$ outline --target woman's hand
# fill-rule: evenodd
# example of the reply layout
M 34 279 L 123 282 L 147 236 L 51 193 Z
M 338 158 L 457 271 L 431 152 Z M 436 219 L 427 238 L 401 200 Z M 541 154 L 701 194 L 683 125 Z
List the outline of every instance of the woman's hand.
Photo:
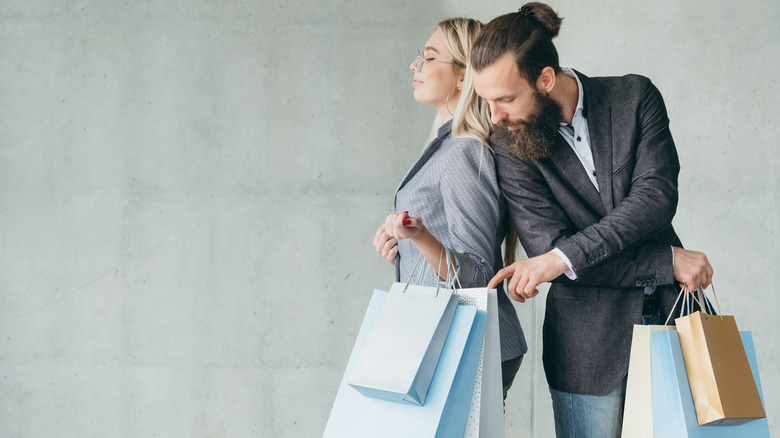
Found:
M 404 239 L 413 238 L 419 235 L 424 228 L 421 218 L 417 217 L 410 217 L 408 212 L 405 212 L 392 214 L 388 215 L 385 223 L 378 228 L 373 242 L 377 251 L 385 260 L 394 265 L 395 259 L 398 252 L 397 240 Z
M 406 239 L 413 239 L 420 234 L 424 228 L 424 226 L 420 217 L 415 217 L 409 216 L 408 210 L 400 213 L 391 214 L 387 216 L 385 224 L 385 233 L 397 240 Z
M 394 265 L 396 255 L 398 252 L 397 240 L 387 233 L 385 231 L 385 225 L 383 224 L 377 230 L 374 240 L 374 245 L 378 253 L 391 264 Z

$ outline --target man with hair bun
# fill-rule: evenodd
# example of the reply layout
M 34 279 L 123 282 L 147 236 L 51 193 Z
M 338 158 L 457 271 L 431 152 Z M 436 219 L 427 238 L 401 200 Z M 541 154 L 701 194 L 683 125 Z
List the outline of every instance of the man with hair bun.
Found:
M 492 288 L 509 277 L 507 291 L 520 303 L 537 295 L 539 284 L 551 281 L 543 330 L 543 361 L 553 403 L 556 433 L 558 437 L 620 437 L 631 338 L 634 324 L 662 324 L 674 306 L 678 284 L 692 290 L 709 285 L 714 271 L 703 253 L 684 249 L 671 224 L 677 208 L 679 163 L 663 99 L 649 79 L 638 75 L 592 78 L 560 65 L 552 39 L 558 35 L 562 19 L 546 4 L 533 2 L 487 23 L 472 48 L 470 60 L 475 91 L 487 101 L 496 131 L 493 137 L 500 185 L 508 202 L 513 224 L 529 259 L 518 261 L 500 270 L 488 286 Z

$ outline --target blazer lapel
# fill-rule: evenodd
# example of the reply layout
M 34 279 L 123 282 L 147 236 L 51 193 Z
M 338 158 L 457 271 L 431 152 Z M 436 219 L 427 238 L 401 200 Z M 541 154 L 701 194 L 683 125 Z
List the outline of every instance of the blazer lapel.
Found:
M 415 176 L 431 157 L 439 148 L 444 138 L 451 130 L 451 120 L 438 129 L 437 137 L 428 145 L 420 156 L 411 167 L 401 181 L 395 192 L 396 196 L 394 198 L 394 207 L 398 192 Z
M 438 148 L 441 143 L 441 139 L 437 137 L 437 139 L 430 143 L 412 166 L 407 172 L 396 190 L 396 193 L 404 187 L 419 171 L 423 166 L 430 158 L 433 154 Z
M 585 169 L 576 154 L 571 147 L 562 136 L 557 135 L 555 144 L 550 152 L 550 159 L 554 164 L 560 173 L 561 179 L 566 182 L 593 210 L 604 214 L 604 208 L 598 192 L 589 178 Z
M 593 157 L 601 202 L 607 214 L 613 210 L 612 183 L 613 168 L 612 163 L 612 109 L 608 102 L 604 102 L 598 88 L 586 76 L 576 72 L 584 87 L 584 114 L 587 121 L 590 138 L 590 144 Z

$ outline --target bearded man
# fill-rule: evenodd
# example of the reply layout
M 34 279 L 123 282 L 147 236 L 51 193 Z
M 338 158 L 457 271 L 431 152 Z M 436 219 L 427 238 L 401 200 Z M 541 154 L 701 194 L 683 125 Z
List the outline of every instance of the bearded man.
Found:
M 562 21 L 548 5 L 530 2 L 517 12 L 501 16 L 488 23 L 473 46 L 470 60 L 475 91 L 488 102 L 496 132 L 494 139 L 499 181 L 521 242 L 529 257 L 504 268 L 492 279 L 489 288 L 510 277 L 507 290 L 520 303 L 537 295 L 541 282 L 551 282 L 543 330 L 543 361 L 553 403 L 556 433 L 560 437 L 619 437 L 633 324 L 661 324 L 673 309 L 678 283 L 692 290 L 710 285 L 713 271 L 704 253 L 684 250 L 671 224 L 678 203 L 677 180 L 680 168 L 663 99 L 649 79 L 636 75 L 592 79 L 572 69 L 560 67 L 553 39 L 558 33 Z

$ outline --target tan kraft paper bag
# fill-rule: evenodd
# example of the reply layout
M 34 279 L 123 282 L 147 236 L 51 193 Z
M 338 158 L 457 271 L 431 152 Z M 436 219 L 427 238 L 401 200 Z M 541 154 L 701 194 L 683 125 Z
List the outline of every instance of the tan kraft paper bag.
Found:
M 722 315 L 712 315 L 698 311 L 675 320 L 699 425 L 735 425 L 766 416 L 747 358 L 734 317 Z M 703 291 L 700 290 L 699 298 L 700 305 L 704 301 Z

